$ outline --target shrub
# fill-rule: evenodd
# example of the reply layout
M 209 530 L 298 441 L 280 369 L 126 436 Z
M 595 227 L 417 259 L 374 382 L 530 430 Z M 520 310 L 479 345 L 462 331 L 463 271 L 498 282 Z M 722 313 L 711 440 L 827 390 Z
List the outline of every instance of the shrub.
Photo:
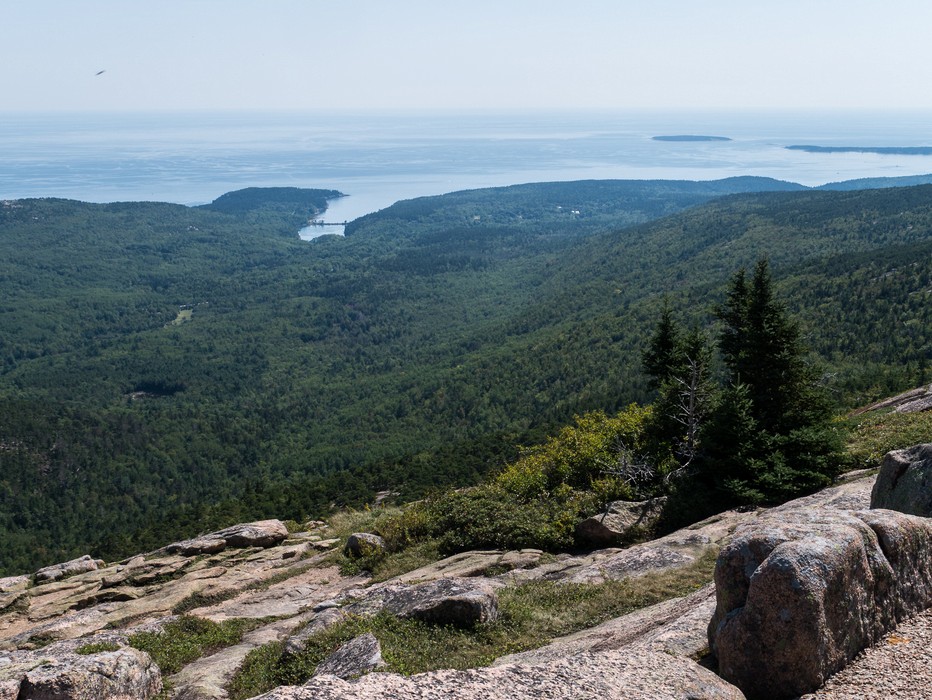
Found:
M 577 493 L 567 486 L 558 489 L 548 497 L 539 497 L 527 500 L 495 484 L 489 484 L 478 487 L 444 494 L 430 501 L 427 506 L 434 536 L 438 538 L 440 551 L 445 553 L 484 548 L 506 549 L 537 548 L 551 550 L 565 549 L 573 545 L 575 528 L 583 511 L 595 509 L 597 505 L 591 495 Z
M 120 644 L 113 642 L 99 642 L 95 643 L 89 643 L 81 646 L 75 649 L 75 653 L 82 655 L 90 655 L 98 653 L 118 651 L 121 647 Z
M 592 412 L 575 418 L 575 425 L 564 427 L 559 433 L 542 444 L 528 450 L 524 456 L 504 469 L 493 483 L 507 491 L 527 499 L 542 497 L 564 484 L 577 489 L 589 489 L 594 481 L 602 479 L 614 466 L 622 449 L 637 453 L 644 448 L 643 437 L 645 421 L 650 417 L 650 409 L 633 404 L 616 416 L 610 418 L 601 412 Z

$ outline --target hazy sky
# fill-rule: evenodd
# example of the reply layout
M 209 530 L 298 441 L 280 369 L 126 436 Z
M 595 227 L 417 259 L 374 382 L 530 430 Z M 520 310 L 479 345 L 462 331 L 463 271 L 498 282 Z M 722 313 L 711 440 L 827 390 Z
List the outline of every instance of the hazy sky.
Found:
M 5 0 L 0 17 L 0 110 L 253 109 L 671 109 L 758 108 L 823 109 L 850 108 L 932 109 L 932 2 L 924 0 L 257 0 Z

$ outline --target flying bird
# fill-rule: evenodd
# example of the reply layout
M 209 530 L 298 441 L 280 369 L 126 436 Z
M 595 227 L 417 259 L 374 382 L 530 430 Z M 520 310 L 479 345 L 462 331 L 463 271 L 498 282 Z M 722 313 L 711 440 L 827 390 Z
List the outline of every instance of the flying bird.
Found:
M 98 76 L 106 72 L 105 70 L 100 70 L 94 75 L 97 76 Z

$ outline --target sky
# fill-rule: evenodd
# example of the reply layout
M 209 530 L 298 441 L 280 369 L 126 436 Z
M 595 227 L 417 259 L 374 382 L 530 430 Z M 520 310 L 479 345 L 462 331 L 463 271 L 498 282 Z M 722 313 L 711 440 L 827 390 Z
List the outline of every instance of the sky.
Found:
M 0 17 L 0 111 L 255 109 L 282 110 L 697 110 L 736 109 L 759 110 L 932 109 L 932 40 L 932 1 L 916 0 L 467 0 L 5 0 Z

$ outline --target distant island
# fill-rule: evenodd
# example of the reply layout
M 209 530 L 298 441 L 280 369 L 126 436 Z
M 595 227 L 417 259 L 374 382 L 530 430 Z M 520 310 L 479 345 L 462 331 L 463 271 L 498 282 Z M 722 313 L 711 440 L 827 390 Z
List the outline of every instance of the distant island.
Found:
M 811 153 L 866 153 L 896 155 L 932 155 L 932 146 L 896 147 L 836 146 L 801 145 L 791 145 L 786 147 L 789 150 L 798 150 Z
M 720 141 L 731 141 L 731 138 L 719 136 L 699 135 L 661 135 L 652 137 L 653 140 L 662 141 L 685 142 L 697 142 Z

